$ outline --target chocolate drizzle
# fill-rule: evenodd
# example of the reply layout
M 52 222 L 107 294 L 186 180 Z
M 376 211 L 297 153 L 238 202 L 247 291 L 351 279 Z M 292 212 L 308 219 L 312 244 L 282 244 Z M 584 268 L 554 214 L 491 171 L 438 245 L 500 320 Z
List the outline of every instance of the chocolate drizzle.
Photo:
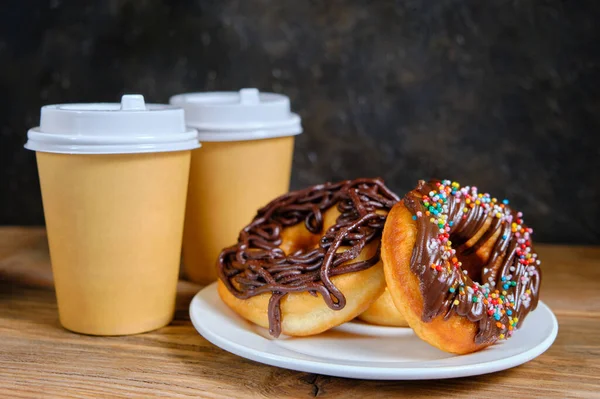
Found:
M 276 337 L 281 333 L 281 299 L 288 293 L 299 292 L 320 293 L 326 303 L 331 309 L 338 310 L 345 306 L 346 300 L 342 292 L 338 290 L 330 279 L 337 275 L 364 270 L 379 262 L 379 251 L 368 260 L 351 263 L 368 243 L 381 237 L 387 213 L 399 198 L 385 187 L 381 179 L 358 179 L 332 184 L 328 183 L 289 193 L 276 199 L 258 211 L 253 221 L 240 232 L 237 245 L 222 250 L 217 262 L 219 278 L 236 298 L 245 299 L 267 292 L 272 292 L 268 308 L 270 334 Z M 322 236 L 316 246 L 299 249 L 287 255 L 281 248 L 283 229 L 303 222 L 309 232 L 316 236 Z M 335 224 L 324 231 L 324 212 L 336 205 L 340 213 Z M 342 252 L 336 252 L 341 247 L 350 247 Z
M 476 188 L 466 187 L 461 190 L 455 182 L 453 189 L 449 181 L 434 181 L 426 182 L 420 181 L 418 187 L 406 195 L 403 200 L 405 205 L 413 214 L 417 224 L 417 236 L 411 259 L 411 269 L 420 280 L 420 289 L 423 299 L 422 321 L 428 322 L 441 315 L 447 320 L 454 314 L 466 317 L 471 321 L 479 323 L 479 330 L 475 338 L 477 344 L 493 343 L 500 338 L 507 338 L 520 326 L 527 314 L 537 306 L 541 279 L 540 263 L 532 249 L 530 238 L 532 231 L 523 224 L 522 215 L 486 195 L 477 194 Z M 440 235 L 444 229 L 430 218 L 437 219 L 439 208 L 447 217 L 444 227 L 449 236 Z M 445 205 L 432 210 L 430 202 L 439 192 L 440 184 L 448 194 L 434 201 Z M 456 253 L 444 254 L 448 247 L 444 240 L 449 240 Z M 481 229 L 486 229 L 474 242 L 470 241 Z

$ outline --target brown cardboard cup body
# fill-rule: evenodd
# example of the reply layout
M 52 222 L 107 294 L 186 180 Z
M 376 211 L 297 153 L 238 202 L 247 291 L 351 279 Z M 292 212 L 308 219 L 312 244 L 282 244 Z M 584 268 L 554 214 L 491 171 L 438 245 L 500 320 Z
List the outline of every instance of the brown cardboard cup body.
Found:
M 117 335 L 141 333 L 162 327 L 171 321 L 174 313 L 189 167 L 191 151 L 134 154 L 84 155 L 37 152 L 37 158 L 60 321 L 65 328 L 76 332 L 95 335 Z
M 217 279 L 216 262 L 221 249 L 236 244 L 240 230 L 252 220 L 258 209 L 289 190 L 294 142 L 293 136 L 268 139 L 226 142 L 204 142 L 201 151 L 192 151 L 192 157 L 184 233 L 183 252 L 184 269 L 188 278 L 197 283 L 207 284 Z

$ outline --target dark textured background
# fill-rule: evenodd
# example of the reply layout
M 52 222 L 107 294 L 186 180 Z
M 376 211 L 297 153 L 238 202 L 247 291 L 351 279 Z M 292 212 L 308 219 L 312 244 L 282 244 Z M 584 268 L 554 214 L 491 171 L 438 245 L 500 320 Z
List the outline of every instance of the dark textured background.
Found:
M 297 188 L 325 180 L 380 175 L 400 194 L 410 189 L 419 178 L 448 177 L 510 199 L 513 205 L 523 210 L 539 241 L 600 243 L 600 28 L 600 1 L 580 1 L 428 1 L 424 0 L 386 1 L 225 0 L 221 1 L 4 1 L 0 13 L 0 224 L 43 224 L 43 215 L 33 154 L 22 149 L 27 129 L 39 123 L 39 106 L 55 102 L 116 101 L 123 92 L 141 92 L 149 101 L 166 102 L 171 94 L 188 91 L 227 90 L 250 87 L 287 94 L 302 117 L 306 133 L 298 137 L 294 161 L 293 186 Z

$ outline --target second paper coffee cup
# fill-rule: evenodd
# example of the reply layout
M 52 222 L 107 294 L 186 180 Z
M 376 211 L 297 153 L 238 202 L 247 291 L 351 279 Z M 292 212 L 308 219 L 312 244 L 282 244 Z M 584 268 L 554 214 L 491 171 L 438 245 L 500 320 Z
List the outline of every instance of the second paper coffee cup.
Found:
M 187 125 L 198 130 L 203 147 L 200 151 L 193 151 L 191 165 L 183 244 L 183 264 L 187 277 L 194 282 L 206 284 L 216 280 L 216 260 L 222 248 L 235 244 L 240 230 L 251 221 L 257 210 L 279 195 L 286 193 L 289 189 L 294 143 L 294 137 L 302 132 L 300 117 L 291 112 L 289 98 L 280 94 L 260 92 L 256 89 L 243 89 L 238 92 L 214 92 L 181 94 L 170 98 L 171 104 L 182 107 L 185 111 Z
M 199 147 L 196 131 L 185 127 L 183 110 L 167 105 L 146 105 L 141 95 L 125 95 L 120 103 L 70 104 L 53 105 L 42 107 L 40 126 L 29 131 L 26 148 L 36 151 L 46 224 L 60 320 L 64 327 L 75 332 L 97 335 L 118 335 L 140 333 L 162 327 L 170 322 L 174 312 L 191 150 Z

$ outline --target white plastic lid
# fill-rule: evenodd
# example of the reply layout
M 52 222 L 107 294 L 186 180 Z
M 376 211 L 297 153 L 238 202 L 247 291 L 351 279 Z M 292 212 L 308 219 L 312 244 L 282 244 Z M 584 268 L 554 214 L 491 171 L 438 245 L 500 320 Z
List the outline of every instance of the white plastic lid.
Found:
M 120 103 L 92 103 L 48 105 L 41 108 L 40 126 L 29 130 L 25 148 L 36 151 L 45 152 L 79 154 L 108 154 L 162 152 L 188 150 L 200 147 L 196 130 L 185 127 L 184 110 L 173 106 L 158 104 L 145 104 L 143 95 L 124 95 Z
M 184 109 L 187 126 L 198 129 L 200 141 L 237 141 L 261 139 L 296 135 L 302 133 L 301 118 L 296 114 L 291 112 L 289 97 L 273 93 L 260 93 L 256 88 L 247 88 L 236 92 L 210 92 L 188 93 L 177 95 L 170 98 L 170 103 Z

